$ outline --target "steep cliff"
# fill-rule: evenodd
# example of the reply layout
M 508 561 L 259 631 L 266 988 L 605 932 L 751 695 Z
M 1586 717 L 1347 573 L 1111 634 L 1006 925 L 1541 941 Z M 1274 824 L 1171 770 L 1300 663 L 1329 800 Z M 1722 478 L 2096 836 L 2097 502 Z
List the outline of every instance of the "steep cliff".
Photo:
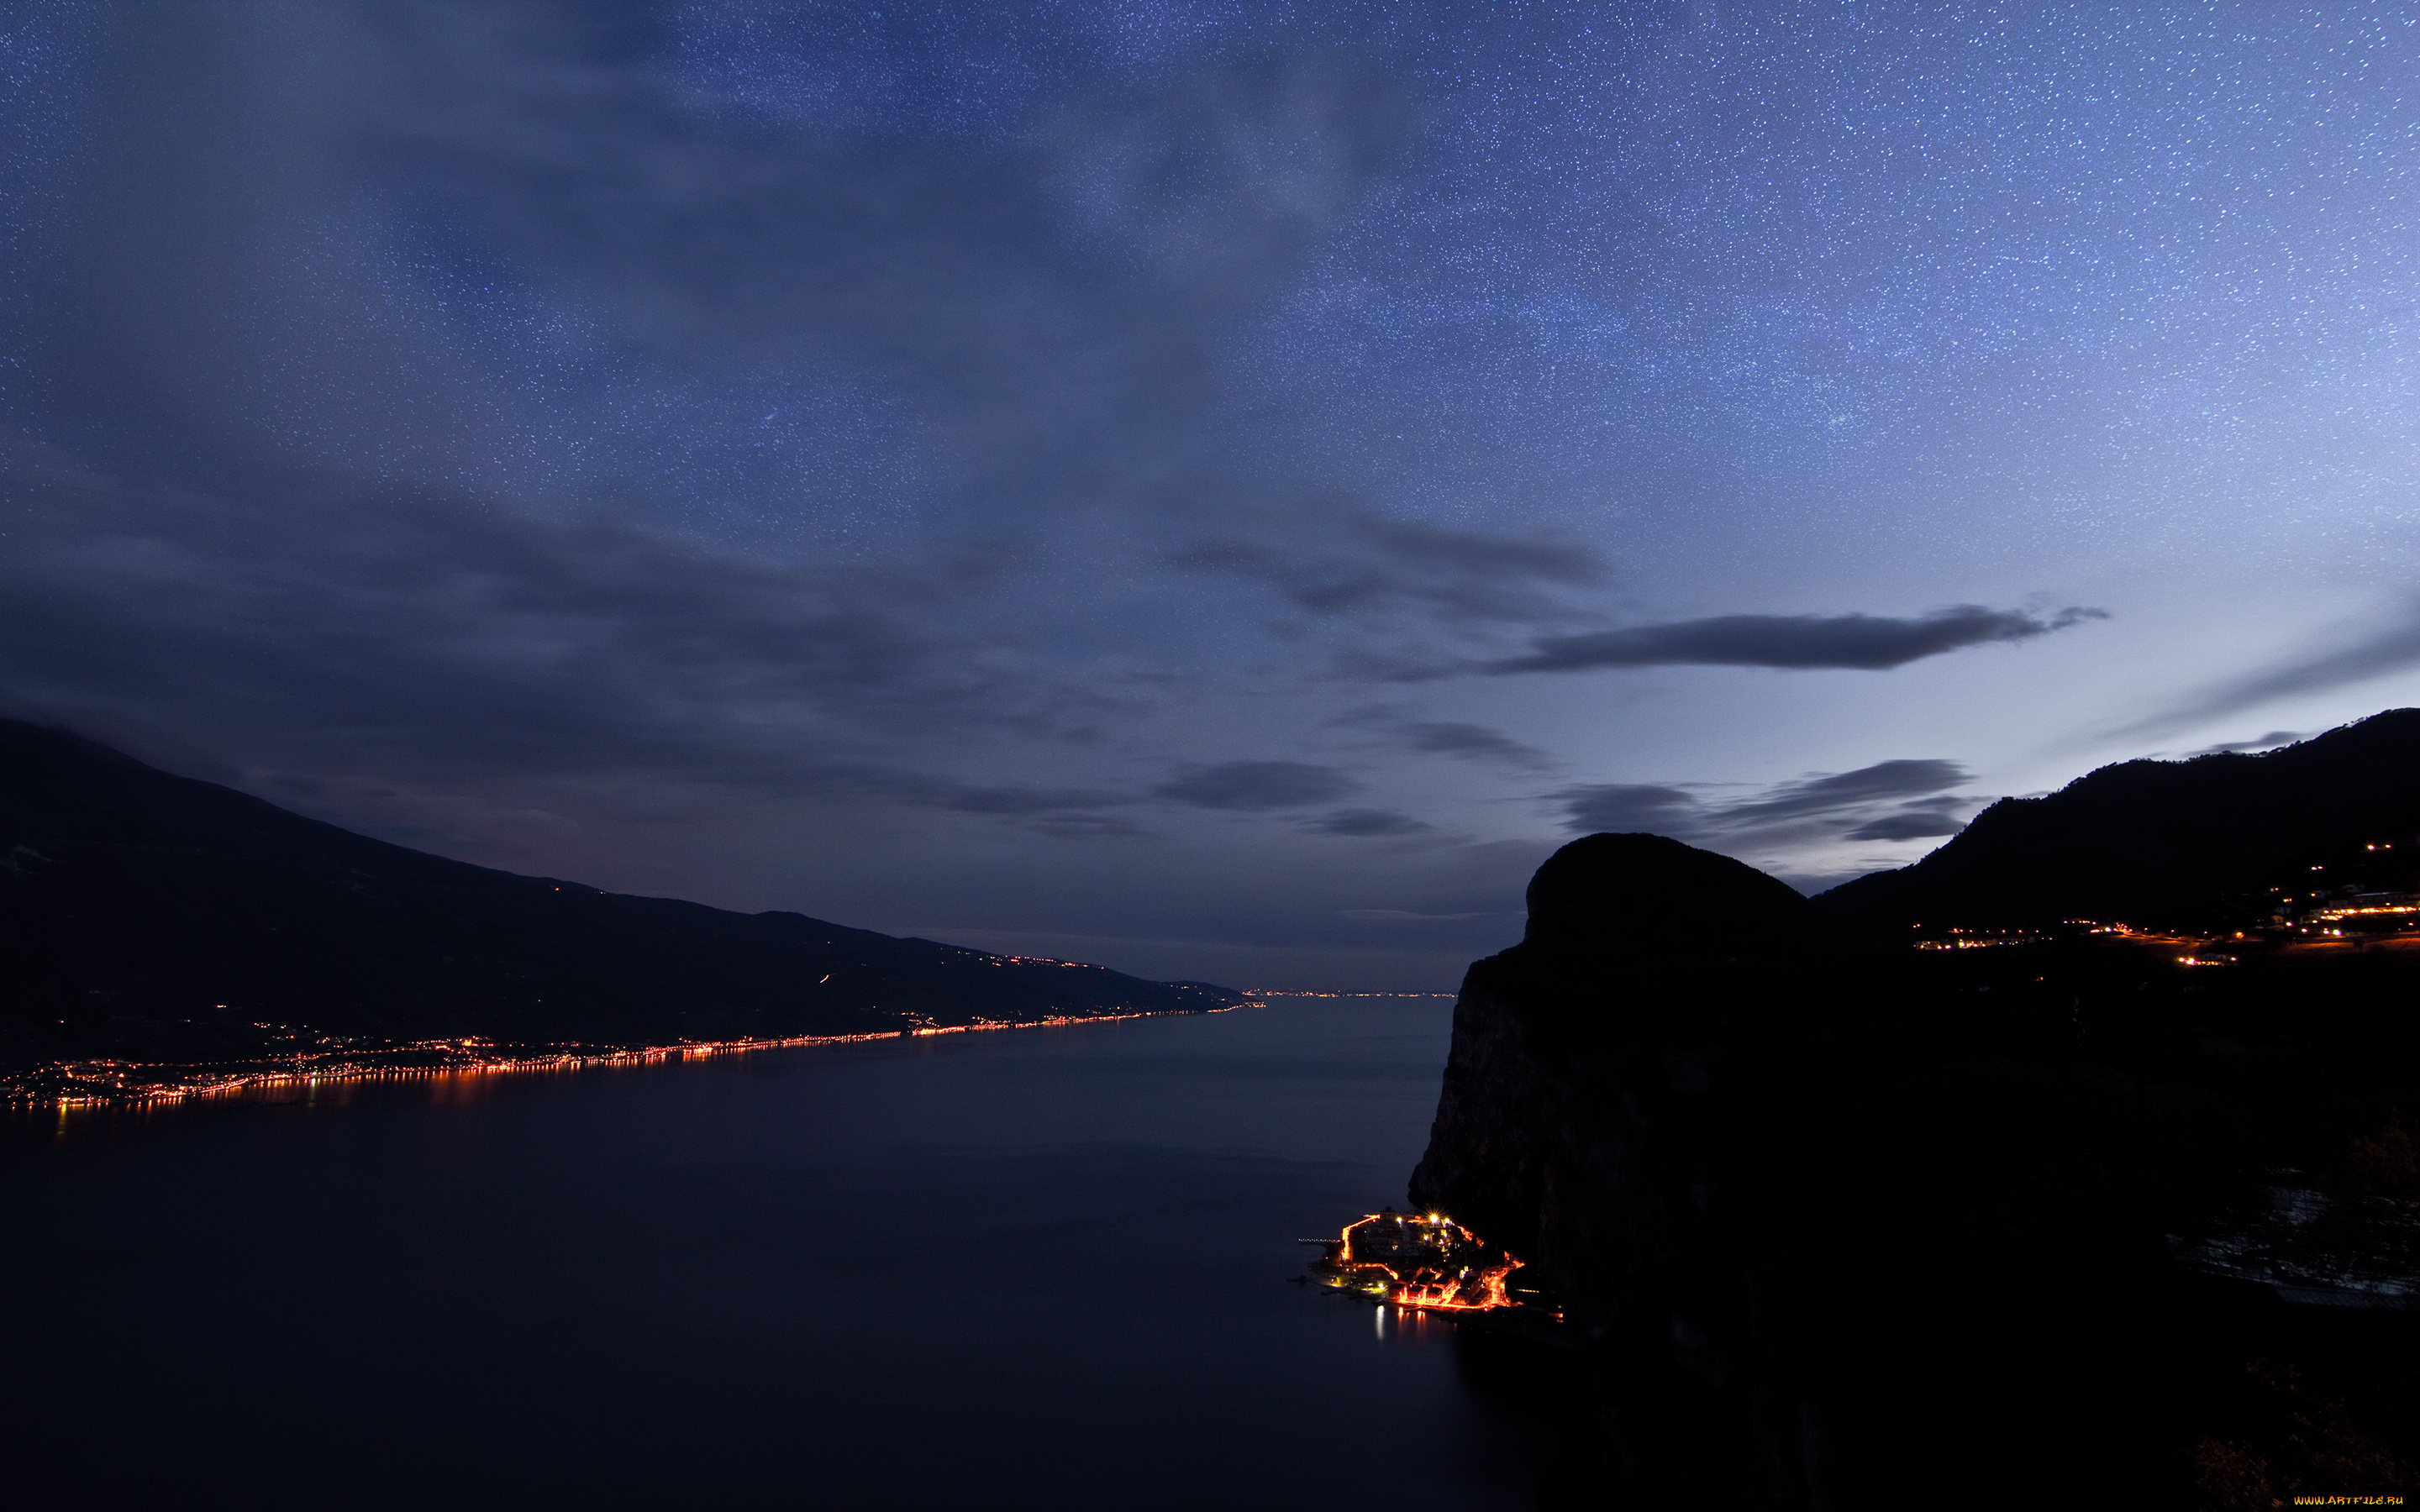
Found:
M 2363 1493 L 2400 1490 L 2420 1414 L 2407 1368 L 2414 1329 L 2372 1312 L 2350 1343 L 2264 1288 L 2195 1273 L 2176 1258 L 2190 1237 L 2255 1223 L 2276 1169 L 2342 1170 L 2347 1203 L 2377 1202 L 2384 1156 L 2420 1119 L 2419 950 L 2322 953 L 2296 945 L 2215 974 L 2179 962 L 2174 948 L 2086 933 L 1983 949 L 1921 949 L 1829 927 L 1824 912 L 1752 868 L 1656 836 L 1599 834 L 1563 848 L 1536 875 L 1524 942 L 1472 966 L 1462 989 L 1432 1142 L 1409 1183 L 1415 1208 L 1444 1211 L 1520 1256 L 1560 1304 L 1590 1376 L 1547 1496 L 1550 1507 L 1768 1507 L 2236 1504 L 2195 1479 L 2232 1466 L 2340 1494 L 2323 1465 L 2366 1465 Z M 2252 1389 L 2282 1361 L 2334 1414 L 2324 1433 Z
M 1539 871 L 1528 890 L 1529 924 L 1521 946 L 1474 964 L 1462 990 L 1433 1140 L 1409 1186 L 1415 1208 L 1446 1211 L 1522 1256 L 1561 1302 L 1573 1330 L 1588 1341 L 1599 1387 L 1582 1458 L 1564 1477 L 1615 1495 L 1805 1506 L 1822 1480 L 1823 1427 L 1759 1324 L 1762 1277 L 1731 1189 L 1739 1128 L 1727 1120 L 1741 1035 L 1790 995 L 1789 961 L 1807 947 L 1811 906 L 1790 887 L 1741 863 L 1652 835 L 1596 835 L 1563 848 Z

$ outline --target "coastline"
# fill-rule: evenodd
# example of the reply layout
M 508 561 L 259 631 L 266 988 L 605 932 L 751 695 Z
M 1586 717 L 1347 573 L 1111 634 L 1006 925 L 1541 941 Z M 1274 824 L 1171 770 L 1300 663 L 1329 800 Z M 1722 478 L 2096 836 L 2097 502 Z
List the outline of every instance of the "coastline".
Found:
M 349 1046 L 323 1052 L 324 1061 L 302 1056 L 233 1062 L 139 1062 L 101 1059 L 52 1062 L 0 1079 L 0 1107 L 25 1111 L 147 1107 L 213 1100 L 240 1100 L 246 1094 L 265 1089 L 442 1077 L 557 1073 L 742 1055 L 764 1051 L 846 1044 L 1000 1030 L 1067 1026 L 1161 1016 L 1192 1016 L 1265 1005 L 1253 997 L 1239 1003 L 1202 1009 L 1170 1009 L 945 1025 L 925 1024 L 881 1031 L 630 1046 L 504 1046 L 474 1037 L 392 1043 L 376 1049 Z

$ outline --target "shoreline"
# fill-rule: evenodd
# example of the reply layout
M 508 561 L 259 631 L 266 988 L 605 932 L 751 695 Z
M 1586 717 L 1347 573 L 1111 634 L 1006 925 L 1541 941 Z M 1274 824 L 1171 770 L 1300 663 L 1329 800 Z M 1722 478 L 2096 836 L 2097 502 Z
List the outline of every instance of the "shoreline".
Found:
M 1071 1026 L 1161 1016 L 1198 1016 L 1266 1004 L 1249 1000 L 1214 1008 L 1153 1010 L 1013 1021 L 978 1021 L 962 1025 L 922 1025 L 892 1030 L 632 1046 L 509 1050 L 478 1039 L 408 1041 L 375 1050 L 334 1051 L 325 1065 L 238 1063 L 254 1069 L 210 1073 L 225 1062 L 126 1062 L 100 1059 L 52 1062 L 0 1081 L 0 1108 L 25 1112 L 145 1108 L 241 1097 L 261 1089 L 447 1077 L 556 1073 L 714 1058 L 767 1051 L 927 1038 L 986 1031 Z M 66 1084 L 55 1090 L 40 1090 L 30 1085 L 48 1079 Z M 392 1064 L 364 1064 L 364 1057 L 397 1057 Z M 127 1074 L 148 1073 L 147 1079 L 130 1083 Z

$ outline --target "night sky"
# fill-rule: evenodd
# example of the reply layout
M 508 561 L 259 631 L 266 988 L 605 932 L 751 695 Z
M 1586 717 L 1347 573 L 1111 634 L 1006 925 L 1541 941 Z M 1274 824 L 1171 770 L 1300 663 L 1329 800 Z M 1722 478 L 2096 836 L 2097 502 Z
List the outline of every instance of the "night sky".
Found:
M 1517 939 L 1527 874 L 1574 833 L 1651 828 L 1739 856 L 1807 888 L 1917 857 L 1994 796 L 2045 791 L 2115 759 L 2274 744 L 2420 697 L 2420 14 L 2405 4 L 1312 5 L 23 3 L 0 15 L 0 705 L 381 838 L 511 870 L 1238 986 L 1450 989 L 1467 960 Z

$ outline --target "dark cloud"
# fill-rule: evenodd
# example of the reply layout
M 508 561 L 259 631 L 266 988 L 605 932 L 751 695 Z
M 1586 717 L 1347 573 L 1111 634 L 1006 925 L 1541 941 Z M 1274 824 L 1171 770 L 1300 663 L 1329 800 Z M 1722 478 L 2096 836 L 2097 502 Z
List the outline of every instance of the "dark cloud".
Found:
M 1841 838 L 1857 841 L 1894 841 L 1954 835 L 1964 829 L 1962 822 L 1938 812 L 1919 810 L 1910 810 L 1876 818 L 1845 832 Z
M 1150 790 L 1156 796 L 1195 808 L 1235 810 L 1268 810 L 1311 807 L 1335 801 L 1357 790 L 1360 784 L 1332 767 L 1283 761 L 1239 761 L 1210 764 L 1182 764 L 1173 779 Z
M 1965 825 L 1952 810 L 1971 806 L 1971 799 L 1945 798 L 1906 805 L 1894 811 L 1879 815 L 1845 832 L 1843 839 L 1858 841 L 1891 841 L 1950 836 L 1962 831 Z
M 1598 784 L 1571 787 L 1552 795 L 1565 807 L 1568 826 L 1577 832 L 1648 832 L 1676 835 L 1697 833 L 1705 826 L 1705 810 L 1697 796 L 1679 788 L 1636 784 Z
M 1107 789 L 978 784 L 918 773 L 890 748 L 925 748 L 946 728 L 1036 735 L 1099 714 L 1100 695 L 1037 675 L 1016 655 L 939 623 L 957 589 L 902 572 L 832 576 L 718 553 L 607 518 L 567 522 L 509 513 L 427 489 L 362 490 L 307 476 L 256 471 L 223 492 L 163 487 L 85 468 L 47 448 L 12 441 L 0 455 L 20 501 L 0 562 L 0 663 L 18 700 L 75 724 L 132 720 L 223 736 L 273 729 L 288 764 L 427 777 L 499 767 L 525 774 L 631 776 L 797 795 L 815 792 L 991 815 L 1031 814 L 1133 801 Z
M 1780 784 L 1761 798 L 1722 808 L 1723 822 L 1732 825 L 1759 823 L 1840 811 L 1885 800 L 1943 792 L 1966 780 L 1968 773 L 1955 762 L 1928 759 L 1890 760 L 1846 773 Z
M 1299 827 L 1311 832 L 1339 836 L 1362 837 L 1394 836 L 1431 832 L 1435 827 L 1399 811 L 1363 809 L 1346 809 L 1304 822 Z
M 1477 670 L 1497 673 L 1687 665 L 1749 666 L 1793 670 L 1845 669 L 1882 671 L 1971 645 L 2028 640 L 2106 615 L 2104 610 L 2072 606 L 2044 619 L 2020 611 L 1962 605 L 1920 617 L 1903 619 L 1856 614 L 1827 616 L 1732 615 L 1538 640 L 1528 655 L 1490 663 Z
M 1952 795 L 1944 791 L 1966 781 L 1969 774 L 1958 764 L 1934 758 L 1885 761 L 1865 768 L 1775 785 L 1754 798 L 1710 804 L 1683 787 L 1643 784 L 1594 784 L 1571 787 L 1547 796 L 1562 808 L 1567 827 L 1575 832 L 1652 832 L 1692 841 L 1735 844 L 1802 839 L 1896 840 L 1951 834 L 1962 826 L 1952 810 L 1979 807 L 1982 800 Z

